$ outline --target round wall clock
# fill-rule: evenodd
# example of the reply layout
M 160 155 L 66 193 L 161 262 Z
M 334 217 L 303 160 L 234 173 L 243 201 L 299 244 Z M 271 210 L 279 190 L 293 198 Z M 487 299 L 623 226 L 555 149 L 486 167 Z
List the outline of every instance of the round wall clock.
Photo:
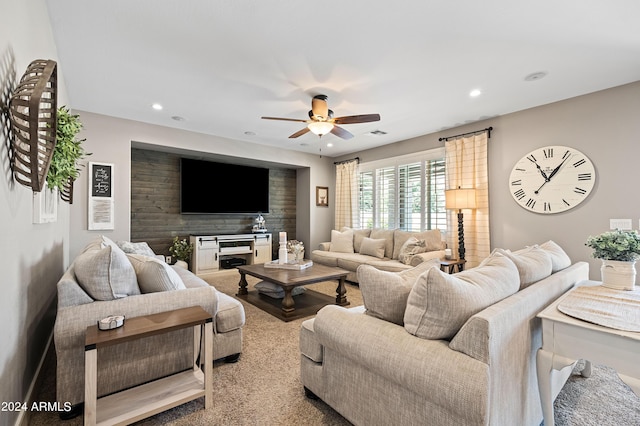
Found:
M 533 212 L 545 214 L 552 214 L 562 212 L 577 206 L 588 197 L 594 186 L 596 177 L 594 166 L 587 156 L 578 150 L 564 146 L 545 146 L 530 152 L 517 162 L 513 168 L 509 178 L 509 186 L 511 194 L 516 202 L 522 207 Z

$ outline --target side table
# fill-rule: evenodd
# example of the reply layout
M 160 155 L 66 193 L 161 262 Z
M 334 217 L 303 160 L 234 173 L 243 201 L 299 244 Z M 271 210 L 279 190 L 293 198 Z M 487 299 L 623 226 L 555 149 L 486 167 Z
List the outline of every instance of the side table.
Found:
M 640 397 L 640 365 L 637 359 L 640 352 L 640 333 L 624 331 L 606 327 L 591 323 L 564 314 L 556 307 L 574 290 L 570 290 L 536 316 L 542 320 L 542 347 L 537 351 L 536 362 L 538 384 L 545 426 L 554 426 L 553 400 L 560 390 L 552 388 L 558 384 L 553 375 L 583 358 L 587 362 L 582 374 L 585 378 L 591 375 L 591 361 L 614 368 L 621 380 L 631 388 Z M 575 286 L 592 286 L 602 284 L 596 281 L 582 281 Z
M 122 327 L 116 329 L 103 331 L 98 329 L 97 325 L 87 327 L 85 339 L 85 390 L 84 425 L 102 424 L 107 425 L 131 423 L 180 405 L 188 401 L 204 396 L 206 409 L 212 407 L 212 390 L 211 375 L 213 363 L 212 324 L 212 316 L 200 306 L 196 306 L 156 314 L 127 319 Z M 204 366 L 204 373 L 194 358 L 193 369 L 182 372 L 99 398 L 97 398 L 97 349 L 188 327 L 194 327 L 194 355 L 200 351 L 200 342 L 198 337 L 202 334 L 204 342 L 204 353 L 202 359 Z
M 454 273 L 457 265 L 458 272 L 463 272 L 466 261 L 465 259 L 440 259 L 440 268 L 443 272 L 447 272 L 450 274 Z

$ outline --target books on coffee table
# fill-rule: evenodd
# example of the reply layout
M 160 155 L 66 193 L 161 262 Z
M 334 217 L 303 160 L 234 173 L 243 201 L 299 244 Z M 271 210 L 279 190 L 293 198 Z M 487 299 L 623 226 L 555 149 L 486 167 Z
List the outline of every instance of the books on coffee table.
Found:
M 313 265 L 313 261 L 305 259 L 301 261 L 297 261 L 289 262 L 283 264 L 277 263 L 280 261 L 276 260 L 264 263 L 265 268 L 285 269 L 294 270 L 302 270 L 308 268 Z

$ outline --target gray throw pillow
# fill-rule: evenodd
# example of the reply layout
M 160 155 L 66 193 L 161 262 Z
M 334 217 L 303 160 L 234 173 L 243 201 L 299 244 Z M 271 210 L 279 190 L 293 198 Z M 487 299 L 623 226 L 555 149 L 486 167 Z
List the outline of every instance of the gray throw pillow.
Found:
M 537 246 L 532 246 L 525 249 L 514 252 L 497 248 L 493 251 L 508 257 L 514 263 L 518 270 L 520 278 L 520 290 L 525 288 L 534 283 L 550 276 L 552 272 L 552 260 L 548 253 Z
M 402 246 L 399 253 L 398 260 L 403 263 L 408 265 L 411 264 L 413 258 L 416 254 L 423 253 L 427 250 L 425 240 L 419 240 L 414 237 L 409 237 L 406 241 Z
M 550 240 L 538 246 L 543 250 L 550 256 L 552 263 L 552 273 L 557 272 L 570 266 L 571 264 L 571 259 L 566 253 L 558 244 L 551 240 Z
M 285 292 L 283 288 L 274 283 L 266 281 L 261 281 L 256 283 L 254 287 L 258 290 L 259 293 L 277 299 L 281 299 L 285 297 Z M 292 289 L 291 296 L 296 296 L 305 292 L 306 288 L 302 286 L 299 286 Z
M 366 237 L 362 239 L 360 248 L 359 253 L 365 255 L 373 256 L 377 258 L 384 258 L 385 249 L 386 241 L 383 239 L 374 239 Z
M 365 307 L 366 314 L 403 326 L 403 318 L 407 303 L 407 299 L 412 288 L 419 276 L 434 267 L 439 268 L 439 259 L 434 259 L 423 262 L 414 268 L 399 272 L 382 271 L 370 265 L 362 265 L 357 268 L 357 275 Z
M 112 300 L 132 295 L 140 294 L 134 269 L 123 251 L 116 247 L 108 246 L 101 249 L 94 249 L 83 252 L 74 260 L 74 272 L 79 284 L 87 294 L 95 300 Z
M 140 242 L 136 243 L 127 241 L 119 241 L 116 243 L 126 254 L 137 254 L 152 257 L 156 255 L 146 242 Z
M 420 276 L 409 294 L 404 319 L 404 328 L 411 334 L 424 339 L 451 339 L 471 316 L 493 304 L 517 292 L 519 287 L 519 275 L 516 267 L 511 260 L 499 254 L 494 254 L 482 262 L 478 267 L 454 274 L 443 273 L 439 268 L 432 268 L 426 273 Z
M 143 255 L 135 254 L 127 254 L 128 258 L 135 270 L 139 287 L 142 293 L 147 293 L 169 291 L 182 289 L 186 288 L 182 280 L 176 271 L 169 265 L 155 258 Z
M 331 243 L 330 250 L 331 252 L 350 253 L 354 253 L 354 245 L 353 247 L 354 235 L 353 230 L 349 229 L 342 232 L 335 230 L 331 230 Z

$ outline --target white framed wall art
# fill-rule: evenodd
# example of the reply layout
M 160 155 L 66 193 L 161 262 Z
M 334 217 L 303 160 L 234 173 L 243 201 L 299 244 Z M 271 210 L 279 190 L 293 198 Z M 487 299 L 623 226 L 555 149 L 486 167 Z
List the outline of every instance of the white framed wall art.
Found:
M 114 230 L 114 196 L 113 192 L 114 184 L 114 164 L 106 163 L 89 162 L 88 209 L 88 230 Z
M 43 189 L 39 192 L 33 192 L 33 201 L 32 205 L 33 209 L 33 217 L 32 223 L 37 224 L 57 222 L 57 211 L 59 196 L 59 192 L 57 188 L 49 189 L 46 180 Z

